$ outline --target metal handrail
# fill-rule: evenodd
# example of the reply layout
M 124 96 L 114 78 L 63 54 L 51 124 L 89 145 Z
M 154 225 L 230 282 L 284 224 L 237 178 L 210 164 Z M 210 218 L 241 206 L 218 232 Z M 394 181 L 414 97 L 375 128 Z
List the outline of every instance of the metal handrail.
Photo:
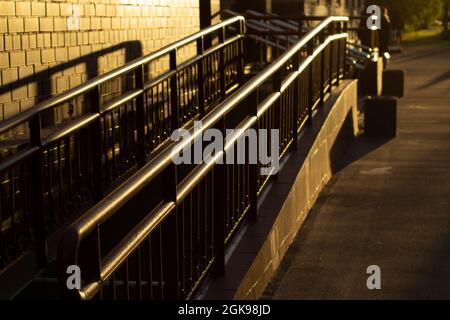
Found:
M 294 31 L 298 32 L 299 28 L 299 19 L 295 20 L 292 20 L 280 15 L 272 13 L 268 13 L 264 14 L 257 11 L 251 10 L 247 10 L 246 13 L 249 14 L 245 17 L 248 19 L 257 19 L 271 22 L 283 27 L 290 29 L 292 31 Z M 302 27 L 303 32 L 304 31 L 308 31 L 307 27 Z M 270 20 L 264 18 L 267 17 L 271 17 Z
M 190 129 L 191 135 L 181 142 L 174 142 L 159 153 L 146 165 L 138 172 L 103 200 L 72 224 L 63 237 L 59 247 L 58 259 L 60 266 L 59 273 L 60 281 L 65 282 L 65 268 L 71 264 L 76 264 L 80 243 L 116 212 L 167 168 L 171 164 L 172 156 L 195 142 L 206 130 L 210 129 L 259 88 L 264 82 L 269 80 L 287 63 L 296 56 L 308 44 L 333 22 L 347 22 L 349 17 L 329 17 L 308 33 L 274 62 L 240 88 L 239 90 L 221 103 L 203 118 L 201 130 Z M 155 228 L 159 222 L 163 221 L 215 164 L 205 164 L 197 167 L 181 185 L 176 185 L 175 198 L 156 208 L 137 226 L 112 251 L 100 262 L 99 280 L 89 283 L 80 290 L 68 293 L 73 297 L 80 299 L 90 298 L 94 296 L 103 281 L 131 254 L 133 249 Z M 315 50 L 311 50 L 308 57 L 297 66 L 288 78 L 279 84 L 279 88 L 256 108 L 255 114 L 247 116 L 240 124 L 239 128 L 250 128 L 269 107 L 271 102 L 276 101 L 286 89 L 313 61 L 332 41 L 346 38 L 347 35 L 343 29 L 339 34 L 329 35 Z M 232 145 L 228 144 L 216 157 L 220 157 Z
M 70 89 L 63 93 L 55 96 L 44 101 L 27 110 L 0 122 L 0 134 L 5 132 L 25 122 L 29 121 L 34 117 L 41 112 L 52 108 L 69 101 L 78 96 L 87 93 L 96 87 L 117 77 L 135 70 L 141 66 L 166 55 L 177 49 L 193 42 L 227 26 L 240 22 L 243 33 L 245 33 L 245 18 L 242 16 L 237 16 L 204 29 L 198 32 L 184 38 L 157 51 L 129 62 L 123 66 L 100 75 L 74 88 Z
M 47 242 L 52 240 L 51 234 L 102 199 L 112 188 L 138 170 L 167 143 L 170 138 L 166 133 L 188 124 L 208 112 L 242 83 L 244 71 L 244 43 L 245 19 L 239 16 L 214 25 L 143 57 L 136 59 L 117 69 L 109 72 L 43 102 L 0 123 L 0 134 L 5 133 L 5 140 L 0 141 L 0 149 L 6 149 L 0 161 L 0 178 L 4 186 L 0 196 L 1 223 L 7 222 L 8 229 L 0 231 L 0 241 L 4 244 L 0 250 L 0 272 L 25 255 L 35 252 L 38 268 L 46 267 L 49 261 Z M 72 108 L 74 101 L 77 107 L 83 107 L 83 111 L 58 123 L 41 123 L 46 110 L 56 111 L 66 107 Z M 112 80 L 116 83 L 124 79 L 125 75 L 133 79 L 126 87 L 119 83 L 120 88 L 105 99 L 102 90 Z M 170 64 L 156 76 L 151 76 L 147 71 L 148 64 L 162 57 Z M 177 61 L 177 51 L 187 46 L 192 54 Z M 9 137 L 9 133 L 21 132 L 27 125 L 28 129 L 22 138 Z M 9 247 L 15 248 L 4 254 Z
M 218 120 L 228 113 L 241 101 L 248 97 L 251 92 L 252 92 L 279 70 L 279 68 L 289 60 L 316 35 L 332 22 L 348 21 L 348 17 L 336 17 L 332 16 L 323 21 L 318 27 L 311 31 L 294 46 L 287 51 L 271 64 L 245 84 L 234 94 L 217 106 L 215 110 L 202 119 L 202 130 L 196 130 L 190 129 L 192 134 L 181 142 L 174 142 L 157 155 L 143 168 L 118 189 L 113 192 L 100 203 L 90 210 L 93 212 L 98 211 L 95 216 L 85 215 L 72 226 L 79 230 L 81 238 L 85 234 L 91 231 L 93 227 L 103 221 L 116 210 L 127 199 L 131 197 L 141 190 L 145 185 L 147 181 L 154 179 L 172 160 L 173 155 L 177 154 L 185 148 L 193 143 L 207 130 L 211 128 Z M 303 70 L 305 66 L 312 59 L 308 58 L 301 66 L 298 70 Z M 113 208 L 109 204 L 114 204 Z M 92 227 L 87 229 L 86 226 Z
M 268 30 L 263 27 L 265 26 L 260 26 L 250 23 L 247 19 L 246 23 L 247 29 L 246 37 L 260 42 L 264 42 L 265 44 L 277 49 L 281 50 L 285 50 L 287 48 L 281 45 L 274 42 L 255 35 L 248 32 L 249 29 L 253 29 L 261 33 Z M 230 16 L 235 16 L 239 15 L 239 14 L 230 10 L 224 10 L 223 12 L 232 15 Z
M 267 14 L 260 13 L 252 10 L 248 10 L 245 12 L 247 29 L 247 37 L 251 38 L 277 49 L 285 50 L 289 44 L 294 44 L 299 40 L 291 35 L 299 35 L 299 29 L 298 24 L 292 24 L 289 22 L 284 21 L 275 14 L 270 14 L 271 17 L 278 17 L 278 20 L 270 20 L 273 24 L 268 24 L 266 21 L 261 23 L 259 17 L 265 17 Z M 275 38 L 284 41 L 288 41 L 288 45 L 284 47 L 278 43 L 260 37 L 259 35 L 264 35 L 275 36 Z M 240 14 L 228 9 L 221 12 L 232 16 L 236 16 Z M 302 33 L 306 33 L 308 29 L 302 27 Z M 280 36 L 284 36 L 289 35 L 288 39 Z M 291 31 L 287 31 L 281 28 L 287 28 Z M 250 32 L 250 30 L 255 30 L 255 33 Z M 276 24 L 279 26 L 273 25 Z
M 271 42 L 263 38 L 264 35 L 277 36 L 281 39 L 291 44 L 297 42 L 297 38 L 293 35 L 299 35 L 298 20 L 305 21 L 324 20 L 326 16 L 299 16 L 297 21 L 291 20 L 286 16 L 281 17 L 272 13 L 262 13 L 252 10 L 248 10 L 244 13 L 247 19 L 247 25 L 252 29 L 256 31 L 252 35 L 254 39 L 267 45 L 274 46 Z M 360 69 L 364 69 L 365 64 L 371 60 L 376 58 L 377 49 L 368 47 L 360 44 L 349 41 L 347 41 L 347 48 L 348 56 L 346 61 L 347 65 L 351 65 L 356 66 Z M 280 30 L 274 26 L 273 30 L 271 24 L 275 24 L 279 27 L 287 29 L 285 30 Z M 225 10 L 225 12 L 236 16 L 235 12 Z M 262 27 L 258 28 L 252 24 L 257 22 Z M 303 31 L 307 31 L 311 28 L 302 28 Z M 350 20 L 358 18 L 356 17 L 349 17 Z M 282 36 L 288 36 L 288 39 L 280 37 Z M 251 22 L 255 18 L 256 22 Z
M 303 38 L 299 40 L 297 44 L 290 48 L 283 54 L 273 63 L 252 79 L 252 81 L 246 84 L 234 95 L 229 98 L 230 101 L 226 100 L 221 104 L 226 106 L 226 105 L 235 103 L 247 97 L 250 92 L 254 90 L 270 77 L 284 64 L 289 60 L 303 47 L 323 30 L 332 22 L 345 22 L 349 21 L 349 17 L 339 17 L 331 16 L 326 19 L 322 22 L 315 28 L 306 34 Z M 225 111 L 226 110 L 230 109 L 224 107 Z

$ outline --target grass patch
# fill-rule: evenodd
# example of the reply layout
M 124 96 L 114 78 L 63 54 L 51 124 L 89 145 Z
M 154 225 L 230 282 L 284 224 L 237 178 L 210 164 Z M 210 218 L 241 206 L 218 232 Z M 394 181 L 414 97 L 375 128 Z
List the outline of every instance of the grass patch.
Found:
M 406 32 L 403 35 L 403 45 L 407 46 L 428 45 L 439 44 L 446 45 L 450 45 L 450 41 L 442 39 L 442 28 L 433 28 L 431 29 L 422 30 Z

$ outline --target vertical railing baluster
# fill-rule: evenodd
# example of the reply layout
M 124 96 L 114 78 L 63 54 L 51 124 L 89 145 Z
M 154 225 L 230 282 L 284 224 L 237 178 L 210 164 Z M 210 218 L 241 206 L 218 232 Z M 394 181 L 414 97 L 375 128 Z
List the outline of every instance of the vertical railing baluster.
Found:
M 219 66 L 220 82 L 219 80 L 220 88 L 220 95 L 222 100 L 224 100 L 226 96 L 226 88 L 225 67 L 225 53 L 226 47 L 224 46 L 225 38 L 225 28 L 222 28 L 219 33 L 219 42 L 222 47 L 220 48 L 219 55 Z
M 136 97 L 136 128 L 137 134 L 136 153 L 137 163 L 138 167 L 142 167 L 145 165 L 146 151 L 145 126 L 145 107 L 144 76 L 144 66 L 140 65 L 135 71 L 135 89 L 143 91 Z
M 11 168 L 8 173 L 8 179 L 10 180 L 9 187 L 10 198 L 9 196 L 10 204 L 10 206 L 9 206 L 11 214 L 10 217 L 10 236 L 12 241 L 11 241 L 13 245 L 13 252 L 14 256 L 20 255 L 20 251 L 16 225 L 16 212 L 15 185 L 14 168 Z
M 303 21 L 302 19 L 302 15 L 300 15 L 298 21 L 298 39 L 301 39 L 303 35 L 303 30 L 302 25 Z
M 314 61 L 312 61 L 309 65 L 308 80 L 307 84 L 308 88 L 308 100 L 307 107 L 308 117 L 307 124 L 308 126 L 312 124 L 312 120 L 314 99 L 313 94 L 314 96 L 313 85 L 313 71 Z M 308 56 L 312 56 L 314 48 L 314 39 L 312 39 L 308 42 L 307 47 L 307 52 Z
M 36 249 L 37 265 L 42 268 L 47 266 L 47 253 L 46 230 L 44 200 L 44 183 L 43 160 L 42 136 L 41 127 L 41 117 L 39 113 L 29 122 L 30 132 L 30 145 L 39 147 L 40 149 L 32 159 L 31 170 L 31 176 L 33 180 L 31 183 L 34 189 L 33 196 L 33 218 L 34 230 L 36 241 Z
M 324 106 L 325 92 L 325 59 L 328 48 L 325 48 L 320 54 L 320 106 Z M 326 37 L 325 36 L 325 32 L 321 30 L 320 35 L 320 43 L 324 43 Z M 329 85 L 331 86 L 331 82 Z
M 333 74 L 334 70 L 333 66 L 334 62 L 334 53 L 336 52 L 333 52 L 334 46 L 334 41 L 332 41 L 328 44 L 328 48 L 325 49 L 326 51 L 327 49 L 330 55 L 329 60 L 330 66 L 328 72 L 329 70 L 328 78 L 329 76 L 329 85 L 328 92 L 330 92 L 332 91 L 333 79 Z M 331 22 L 328 28 L 328 33 L 329 35 L 333 35 L 334 33 L 334 24 L 332 23 Z
M 203 58 L 204 50 L 204 37 L 200 37 L 197 41 L 197 55 L 201 57 L 200 58 L 197 65 L 197 79 L 198 92 L 199 114 L 202 119 L 205 115 L 205 88 L 204 65 L 204 56 Z
M 336 76 L 336 85 L 339 85 L 340 81 L 340 72 L 341 54 L 341 44 L 342 40 L 340 39 L 338 40 L 336 40 L 337 48 L 337 57 Z M 342 30 L 341 26 L 341 22 L 338 22 L 337 25 L 337 29 L 336 34 L 341 34 Z
M 142 263 L 141 254 L 142 246 L 140 245 L 137 249 L 137 255 L 136 259 L 137 267 L 137 284 L 138 288 L 137 293 L 138 299 L 142 301 L 143 299 L 143 289 L 142 285 L 143 281 L 142 272 Z
M 347 44 L 348 36 L 343 40 L 343 60 L 342 58 L 343 64 L 343 74 L 344 80 L 347 76 L 347 66 L 346 62 L 347 58 L 347 52 L 346 48 Z M 344 24 L 344 33 L 348 33 L 348 21 L 345 21 Z
M 249 200 L 250 204 L 249 215 L 250 220 L 257 221 L 257 213 L 258 191 L 258 170 L 259 168 L 258 163 L 252 164 L 249 161 L 253 158 L 249 151 L 247 160 L 249 164 Z M 253 117 L 257 117 L 258 113 L 258 102 L 259 104 L 258 87 L 249 97 L 248 100 L 248 104 L 249 116 Z M 259 140 L 256 146 L 256 153 L 255 158 L 259 153 Z M 254 129 L 258 131 L 259 127 L 258 122 L 255 123 Z
M 6 242 L 5 236 L 3 230 L 3 228 L 0 228 L 0 264 L 6 263 L 6 247 L 5 240 Z M 4 189 L 1 185 L 0 188 L 0 224 L 2 224 L 4 220 L 3 214 L 7 209 L 6 210 L 7 206 L 8 205 L 4 204 L 6 197 L 4 194 Z M 3 171 L 1 172 L 0 173 L 0 182 L 3 184 L 6 177 L 5 175 L 8 171 Z M 25 182 L 24 186 L 28 185 Z
M 279 142 L 280 148 L 283 148 L 283 150 L 279 150 L 280 154 L 284 152 L 283 139 L 284 139 L 283 135 L 284 127 L 283 118 L 281 115 L 283 105 L 280 104 L 287 101 L 283 101 L 283 94 L 281 94 L 273 106 L 274 111 L 273 115 L 273 125 L 269 129 L 279 130 L 279 137 L 280 141 Z M 285 67 L 283 65 L 273 76 L 272 88 L 273 92 L 281 92 L 282 78 L 281 72 L 283 71 Z M 269 141 L 269 149 L 270 154 L 273 154 L 272 145 Z M 278 179 L 278 173 L 271 176 L 275 179 Z
M 125 295 L 123 299 L 129 301 L 130 299 L 130 288 L 129 269 L 129 259 L 125 260 L 123 270 L 123 279 L 124 277 L 123 283 L 124 291 Z
M 72 150 L 71 144 L 72 138 L 75 136 L 70 136 L 64 139 L 66 147 L 64 151 L 65 155 L 66 165 L 66 169 L 67 177 L 66 175 L 68 189 L 67 191 L 67 195 L 68 203 L 66 204 L 68 208 L 73 210 L 74 193 L 73 192 L 73 169 L 72 160 L 73 162 L 72 154 L 71 150 Z
M 299 93 L 300 87 L 300 74 L 298 74 L 293 84 L 293 108 L 291 117 L 292 125 L 292 137 L 293 141 L 292 144 L 292 148 L 294 151 L 298 149 L 297 136 L 297 131 L 299 115 L 300 101 L 300 97 Z M 300 65 L 300 51 L 294 55 L 293 62 L 293 68 L 294 72 L 298 72 Z
M 179 115 L 178 90 L 178 81 L 177 58 L 177 50 L 175 49 L 170 52 L 170 70 L 175 72 L 173 76 L 171 77 L 170 82 L 170 94 L 171 122 L 171 130 L 175 130 L 179 128 Z
M 227 156 L 224 151 L 223 164 L 215 165 L 213 181 L 214 186 L 213 203 L 213 250 L 215 258 L 213 269 L 213 273 L 217 275 L 222 275 L 225 271 L 225 219 L 227 211 L 227 207 L 231 204 L 227 202 L 229 189 L 227 183 L 227 169 L 226 158 Z M 224 138 L 226 130 L 224 118 L 222 119 L 217 126 L 218 129 L 222 131 Z M 225 146 L 225 140 L 223 145 Z
M 100 201 L 103 197 L 103 177 L 102 154 L 102 148 L 101 121 L 100 94 L 100 89 L 98 85 L 89 93 L 90 111 L 92 113 L 97 113 L 99 116 L 91 125 L 89 129 L 89 134 L 91 143 L 92 167 L 93 180 L 92 178 L 94 197 L 95 201 Z M 114 150 L 114 143 L 112 147 Z M 114 128 L 112 125 L 112 131 Z M 107 161 L 106 157 L 104 161 Z
M 161 236 L 162 240 L 161 244 L 162 248 L 162 265 L 164 269 L 162 271 L 164 284 L 163 291 L 163 297 L 170 300 L 179 299 L 180 290 L 179 271 L 179 260 L 178 237 L 180 236 L 178 233 L 178 206 L 173 212 L 172 211 L 162 224 L 161 231 Z M 163 195 L 166 202 L 177 202 L 177 166 L 172 162 L 163 174 Z
M 241 36 L 242 36 L 238 42 L 238 52 L 239 50 L 238 59 L 238 81 L 240 87 L 244 82 L 244 78 L 245 58 L 245 42 L 244 44 L 245 38 L 244 39 L 245 33 L 245 23 L 242 21 L 240 21 L 239 26 L 239 31 Z

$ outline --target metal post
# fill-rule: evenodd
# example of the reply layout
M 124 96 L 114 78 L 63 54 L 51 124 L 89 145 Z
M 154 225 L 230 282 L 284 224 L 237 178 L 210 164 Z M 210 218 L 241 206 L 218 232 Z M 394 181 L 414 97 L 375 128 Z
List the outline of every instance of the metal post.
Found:
M 204 37 L 200 37 L 197 41 L 197 55 L 202 57 L 199 60 L 197 66 L 198 78 L 197 86 L 198 84 L 198 92 L 199 110 L 199 114 L 202 119 L 205 115 L 205 97 L 204 64 L 204 60 L 203 56 L 204 52 Z
M 219 56 L 219 62 L 220 82 L 220 92 L 222 100 L 225 99 L 226 95 L 225 71 L 225 48 L 224 46 L 220 49 Z M 219 38 L 219 42 L 220 44 L 224 44 L 225 40 L 225 28 L 220 29 Z
M 302 26 L 303 20 L 302 21 L 302 16 L 301 13 L 298 19 L 298 37 L 300 40 L 303 35 L 303 30 Z
M 303 30 L 302 25 L 303 21 L 302 19 L 305 15 L 305 2 L 304 0 L 300 0 L 299 16 L 298 23 L 298 34 L 299 40 L 303 35 Z
M 313 68 L 314 62 L 311 62 L 311 63 L 308 68 L 309 68 L 308 77 L 308 103 L 307 107 L 308 115 L 307 125 L 310 126 L 312 123 L 312 117 L 313 109 L 312 111 L 314 101 L 312 100 L 314 99 L 313 94 L 314 94 L 313 89 Z M 313 54 L 314 46 L 313 48 L 314 43 L 312 38 L 308 43 L 307 46 L 307 53 L 309 57 Z
M 200 8 L 200 29 L 204 29 L 212 25 L 212 15 L 211 0 L 200 0 L 199 4 Z M 204 48 L 207 49 L 211 48 L 212 44 L 212 39 L 210 35 L 207 35 L 204 40 Z
M 200 5 L 200 29 L 203 29 L 208 27 L 211 26 L 211 0 L 200 0 L 199 7 Z
M 93 181 L 94 197 L 95 201 L 100 201 L 103 197 L 103 180 L 102 151 L 101 117 L 100 115 L 89 127 L 89 134 L 91 142 L 92 165 L 93 167 Z M 100 104 L 100 89 L 97 85 L 89 94 L 89 99 L 91 111 L 93 113 L 97 113 L 101 115 Z
M 292 148 L 294 151 L 298 149 L 297 136 L 297 131 L 299 115 L 300 94 L 299 89 L 300 91 L 300 74 L 298 74 L 298 75 L 294 82 L 293 87 L 294 85 L 293 91 L 294 89 L 293 106 L 293 115 L 291 116 L 293 132 L 292 130 L 292 140 L 293 138 Z M 297 72 L 299 68 L 300 64 L 300 51 L 294 56 L 293 65 L 294 72 Z
M 177 50 L 175 49 L 170 52 L 170 69 L 175 72 L 174 76 L 170 80 L 171 107 L 171 129 L 174 130 L 179 128 L 179 115 L 178 92 L 178 83 L 177 60 Z
M 272 88 L 273 92 L 279 92 L 281 91 L 281 87 L 282 81 L 280 71 L 278 71 L 274 74 L 273 78 L 273 82 L 272 84 L 273 90 Z M 279 127 L 277 128 L 270 128 L 273 129 L 280 129 L 281 131 L 281 125 L 280 120 L 281 122 L 279 110 L 280 108 L 280 99 L 278 99 L 274 106 L 275 110 L 275 124 Z
M 341 54 L 341 44 L 342 40 L 340 39 L 338 40 L 336 40 L 337 46 L 337 60 L 336 85 L 339 85 L 340 79 L 340 72 Z M 337 33 L 337 34 L 341 34 L 342 30 L 341 23 L 343 22 L 338 22 Z
M 320 106 L 324 106 L 325 94 L 325 53 L 328 49 L 329 48 L 325 48 L 320 54 Z M 320 43 L 324 43 L 325 39 L 325 34 L 323 30 L 320 34 Z M 331 82 L 329 85 L 331 86 Z
M 242 21 L 239 21 L 239 30 L 240 34 L 242 37 L 239 41 L 238 43 L 239 47 L 239 55 L 238 70 L 239 74 L 238 77 L 239 85 L 243 84 L 245 79 L 244 78 L 245 58 L 245 45 L 244 41 L 245 28 L 244 21 L 240 20 Z
M 258 174 L 259 166 L 256 162 L 256 164 L 249 164 L 250 169 L 249 184 L 249 200 L 250 204 L 249 219 L 252 221 L 257 221 L 258 184 Z M 259 100 L 258 93 L 258 88 L 248 97 L 248 104 L 249 116 L 254 117 L 252 116 L 257 116 L 258 110 L 258 104 Z M 259 153 L 259 142 L 256 147 L 256 152 Z M 256 123 L 254 129 L 257 130 L 259 129 L 258 123 Z M 248 162 L 251 158 L 251 155 L 249 155 Z
M 136 123 L 137 137 L 136 154 L 138 167 L 143 167 L 145 164 L 146 151 L 145 132 L 145 97 L 144 99 L 145 92 L 142 92 L 136 99 Z M 144 78 L 143 65 L 142 65 L 136 69 L 135 74 L 135 85 L 136 89 L 144 89 Z
M 30 132 L 30 144 L 33 146 L 38 146 L 40 149 L 32 159 L 31 171 L 31 175 L 34 181 L 33 186 L 33 221 L 36 240 L 36 254 L 38 267 L 43 268 L 47 266 L 47 247 L 45 221 L 44 198 L 44 193 L 43 156 L 42 143 L 41 122 L 41 118 L 39 113 L 29 122 Z
M 280 107 L 281 101 L 281 97 L 275 102 L 273 107 L 275 111 L 274 114 L 274 125 L 273 127 L 267 129 L 278 129 L 280 133 L 280 143 L 284 138 L 281 133 L 284 131 L 282 127 L 283 125 L 280 113 L 281 105 Z M 280 73 L 282 69 L 278 70 L 274 75 L 272 86 L 273 86 L 273 92 L 280 92 L 281 90 L 281 86 L 282 82 L 281 73 Z M 278 173 L 272 176 L 276 181 L 278 179 L 279 175 Z M 273 150 L 271 150 L 272 154 Z M 281 150 L 279 151 L 283 151 L 285 150 Z
M 162 278 L 164 282 L 163 291 L 163 299 L 169 300 L 180 299 L 179 294 L 180 290 L 179 289 L 180 284 L 179 277 L 179 263 L 178 259 L 179 255 L 178 244 L 178 237 L 180 236 L 178 233 L 178 206 L 165 220 L 162 224 L 161 231 L 162 235 L 162 264 L 164 267 L 162 271 Z M 174 164 L 170 164 L 163 174 L 163 190 L 164 200 L 168 202 L 172 201 L 176 203 L 177 195 L 177 166 Z
M 347 76 L 347 66 L 346 62 L 347 58 L 347 51 L 346 49 L 347 45 L 348 35 L 343 41 L 344 48 L 343 49 L 343 78 L 345 79 Z M 344 23 L 344 33 L 348 33 L 348 23 L 346 20 Z
M 214 236 L 213 243 L 214 248 L 213 252 L 215 257 L 214 264 L 212 269 L 214 274 L 219 275 L 223 275 L 225 272 L 225 223 L 226 211 L 228 206 L 227 199 L 228 195 L 227 174 L 226 155 L 224 155 L 224 164 L 219 164 L 215 166 L 213 179 L 214 183 L 213 206 L 213 232 Z M 226 135 L 225 120 L 221 120 L 217 127 L 221 130 L 224 136 Z
M 328 74 L 329 80 L 329 85 L 328 92 L 332 93 L 333 75 L 333 67 L 334 55 L 335 53 L 333 49 L 334 49 L 334 41 L 331 41 L 329 44 L 330 48 L 329 49 L 330 55 L 329 64 L 330 62 L 329 71 L 329 76 Z M 332 22 L 329 26 L 329 30 L 328 33 L 329 35 L 333 35 L 334 33 L 333 23 Z

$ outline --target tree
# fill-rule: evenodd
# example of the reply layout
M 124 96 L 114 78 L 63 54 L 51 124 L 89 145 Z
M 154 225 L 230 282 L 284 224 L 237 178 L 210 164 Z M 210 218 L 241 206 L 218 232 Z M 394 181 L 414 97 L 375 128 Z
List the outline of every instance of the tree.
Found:
M 450 39 L 450 36 L 448 28 L 449 18 L 449 14 L 450 0 L 443 0 L 444 4 L 444 17 L 443 21 L 444 27 L 443 35 L 445 39 Z
M 442 16 L 443 0 L 373 0 L 374 3 L 387 7 L 388 9 L 397 11 L 403 18 L 407 26 L 413 29 L 428 28 L 436 19 L 440 19 Z

